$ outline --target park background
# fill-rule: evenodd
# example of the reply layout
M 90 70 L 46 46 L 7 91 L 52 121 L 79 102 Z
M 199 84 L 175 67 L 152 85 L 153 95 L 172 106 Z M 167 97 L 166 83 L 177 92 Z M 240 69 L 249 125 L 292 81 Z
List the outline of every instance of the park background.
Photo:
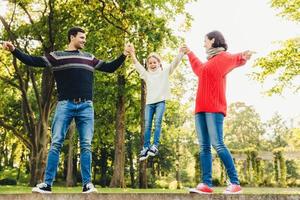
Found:
M 65 49 L 67 44 L 66 31 L 73 26 L 82 26 L 88 33 L 85 51 L 91 52 L 97 57 L 104 60 L 112 60 L 122 52 L 124 45 L 127 41 L 134 43 L 139 59 L 142 63 L 150 52 L 155 51 L 161 54 L 166 64 L 171 62 L 181 44 L 186 43 L 201 59 L 206 60 L 203 44 L 205 34 L 213 30 L 220 30 L 224 35 L 229 46 L 229 52 L 236 53 L 249 49 L 258 52 L 245 66 L 235 70 L 229 75 L 227 84 L 228 114 L 225 121 L 224 132 L 225 141 L 234 156 L 242 186 L 296 187 L 300 185 L 300 140 L 299 77 L 300 71 L 299 38 L 300 4 L 298 0 L 247 0 L 210 1 L 174 0 L 130 0 L 126 1 L 90 0 L 79 1 L 71 0 L 48 0 L 43 1 L 25 0 L 0 0 L 0 40 L 10 40 L 20 49 L 33 55 L 41 55 L 45 52 Z M 93 143 L 93 181 L 97 187 L 158 188 L 176 189 L 195 186 L 200 180 L 198 161 L 199 149 L 195 132 L 193 112 L 197 80 L 185 58 L 171 78 L 172 92 L 172 99 L 167 102 L 167 110 L 165 114 L 159 155 L 144 162 L 138 162 L 138 155 L 142 145 L 144 124 L 143 117 L 145 102 L 145 86 L 134 69 L 131 62 L 128 58 L 123 67 L 115 74 L 95 73 L 94 94 L 95 120 L 95 131 Z M 52 73 L 48 68 L 32 68 L 19 62 L 8 53 L 1 49 L 0 56 L 0 185 L 34 185 L 42 180 L 45 163 L 50 142 L 50 126 L 57 99 Z M 78 136 L 73 124 L 70 129 L 62 151 L 55 185 L 75 186 L 80 184 Z M 213 177 L 215 186 L 225 185 L 227 177 L 219 158 L 215 155 Z

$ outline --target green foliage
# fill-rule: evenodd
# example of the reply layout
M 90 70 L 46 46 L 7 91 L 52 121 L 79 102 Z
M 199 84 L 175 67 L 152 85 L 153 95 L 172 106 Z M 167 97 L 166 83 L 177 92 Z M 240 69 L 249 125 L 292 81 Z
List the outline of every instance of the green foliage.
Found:
M 300 71 L 300 38 L 294 38 L 280 43 L 282 44 L 282 48 L 274 51 L 265 57 L 260 58 L 256 60 L 254 65 L 260 68 L 260 70 L 252 74 L 254 79 L 255 79 L 262 83 L 272 78 L 276 80 L 275 84 L 267 92 L 268 96 L 269 95 L 277 93 L 278 94 L 282 93 L 285 88 L 289 88 L 294 90 L 295 92 L 299 92 L 300 86 L 298 83 Z
M 300 1 L 298 0 L 271 0 L 271 5 L 272 7 L 277 9 L 280 10 L 279 15 L 283 17 L 285 17 L 290 20 L 293 20 L 299 22 L 300 20 Z
M 282 48 L 271 52 L 265 57 L 259 58 L 255 61 L 255 66 L 259 67 L 260 70 L 253 73 L 252 76 L 254 79 L 262 83 L 267 81 L 269 79 L 275 79 L 276 81 L 274 85 L 266 92 L 269 95 L 277 94 L 281 94 L 285 89 L 289 88 L 295 91 L 295 93 L 299 91 L 300 87 L 299 83 L 300 65 L 300 38 L 292 38 L 285 41 L 281 42 Z M 288 19 L 288 20 L 292 20 L 298 23 L 300 20 L 300 0 L 271 0 L 270 2 L 272 7 L 279 10 L 279 15 Z
M 230 149 L 241 149 L 250 148 L 259 149 L 263 148 L 261 142 L 262 136 L 265 130 L 262 123 L 258 113 L 254 109 L 252 106 L 248 106 L 241 102 L 237 102 L 230 105 L 228 111 L 228 115 L 226 118 L 224 126 L 224 139 L 226 143 Z

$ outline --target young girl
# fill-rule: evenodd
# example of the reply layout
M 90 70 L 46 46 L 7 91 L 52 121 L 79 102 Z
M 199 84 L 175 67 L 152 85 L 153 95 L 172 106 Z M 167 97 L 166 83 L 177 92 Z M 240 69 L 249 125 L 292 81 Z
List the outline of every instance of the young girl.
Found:
M 197 134 L 200 147 L 200 166 L 202 170 L 202 182 L 196 188 L 191 190 L 191 192 L 202 193 L 212 193 L 212 164 L 211 145 L 213 146 L 221 160 L 223 162 L 230 180 L 230 184 L 224 192 L 232 194 L 241 192 L 240 184 L 234 163 L 230 153 L 223 141 L 223 121 L 226 114 L 226 107 L 227 109 L 225 92 L 226 88 L 226 76 L 230 71 L 239 66 L 244 65 L 254 52 L 248 51 L 236 54 L 231 54 L 227 52 L 227 45 L 223 36 L 219 31 L 212 31 L 206 35 L 204 45 L 207 55 L 208 62 L 202 63 L 195 55 L 195 54 L 187 49 L 189 61 L 192 67 L 193 72 L 198 76 L 198 87 L 196 99 L 195 120 Z
M 179 64 L 183 57 L 186 50 L 185 47 L 180 48 L 179 53 L 177 56 L 169 66 L 162 66 L 161 59 L 159 55 L 155 53 L 151 53 L 147 58 L 146 63 L 146 69 L 140 64 L 135 55 L 134 49 L 132 46 L 132 51 L 129 52 L 134 63 L 134 65 L 140 76 L 146 83 L 146 96 L 145 119 L 145 124 L 144 143 L 143 148 L 140 153 L 140 161 L 147 159 L 150 156 L 154 156 L 158 154 L 159 139 L 160 139 L 162 119 L 165 111 L 165 100 L 169 99 L 170 95 L 169 76 L 173 73 L 175 69 Z M 154 141 L 152 145 L 150 145 L 151 132 L 152 126 L 152 122 L 155 114 L 155 120 Z

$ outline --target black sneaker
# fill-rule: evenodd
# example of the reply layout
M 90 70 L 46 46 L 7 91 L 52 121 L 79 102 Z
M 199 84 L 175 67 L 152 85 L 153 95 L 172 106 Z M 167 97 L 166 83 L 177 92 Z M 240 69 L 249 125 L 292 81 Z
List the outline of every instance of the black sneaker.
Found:
M 140 155 L 139 161 L 142 161 L 147 159 L 149 155 L 148 156 L 149 148 L 145 148 L 145 146 L 141 151 L 139 157 Z
M 158 149 L 156 145 L 152 145 L 149 149 L 148 155 L 152 156 L 156 156 L 158 153 Z
M 83 188 L 82 193 L 97 193 L 97 190 L 92 183 L 88 183 L 84 185 Z
M 41 184 L 37 184 L 36 187 L 32 188 L 32 192 L 35 193 L 52 193 L 51 188 L 51 186 L 45 183 L 39 183 Z

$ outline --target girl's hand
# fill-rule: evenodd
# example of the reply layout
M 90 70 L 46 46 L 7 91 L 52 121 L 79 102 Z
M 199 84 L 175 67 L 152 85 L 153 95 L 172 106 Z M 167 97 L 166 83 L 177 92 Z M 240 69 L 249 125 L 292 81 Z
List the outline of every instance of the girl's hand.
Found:
M 191 51 L 190 50 L 187 46 L 188 45 L 184 44 L 180 47 L 179 52 L 182 53 L 187 54 Z

